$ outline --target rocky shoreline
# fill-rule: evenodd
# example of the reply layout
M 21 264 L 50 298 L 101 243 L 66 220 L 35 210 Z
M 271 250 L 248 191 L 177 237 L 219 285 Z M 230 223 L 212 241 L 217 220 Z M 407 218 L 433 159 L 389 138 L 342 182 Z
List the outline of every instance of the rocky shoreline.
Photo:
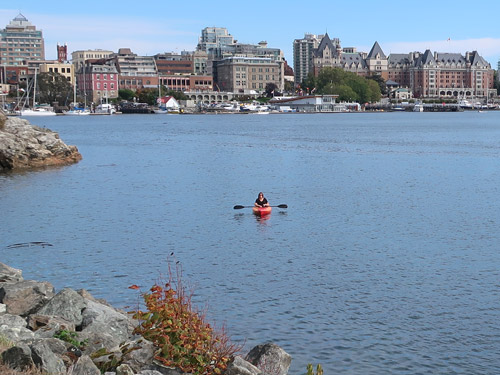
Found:
M 53 166 L 59 166 L 72 164 L 81 160 L 82 156 L 79 152 L 76 146 L 68 146 L 60 139 L 58 133 L 51 130 L 32 125 L 26 120 L 19 117 L 8 117 L 0 112 L 0 172 L 15 170 L 22 170 Z
M 63 289 L 57 293 L 51 283 L 23 279 L 21 270 L 0 263 L 0 342 L 8 343 L 8 348 L 1 353 L 1 361 L 12 369 L 21 370 L 35 366 L 45 373 L 52 375 L 100 375 L 102 370 L 107 375 L 181 375 L 181 371 L 174 368 L 166 368 L 153 360 L 155 349 L 152 343 L 132 333 L 137 323 L 130 315 L 111 306 L 105 301 L 96 299 L 84 290 Z M 234 356 L 224 374 L 228 375 L 287 375 L 292 358 L 283 349 L 272 343 L 256 346 L 244 357 Z M 67 340 L 63 337 L 62 332 L 72 339 Z

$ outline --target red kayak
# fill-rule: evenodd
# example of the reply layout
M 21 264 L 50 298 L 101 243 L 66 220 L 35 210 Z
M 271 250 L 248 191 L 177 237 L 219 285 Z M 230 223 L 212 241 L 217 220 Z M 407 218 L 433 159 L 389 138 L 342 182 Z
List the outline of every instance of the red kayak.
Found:
M 258 216 L 265 216 L 270 214 L 272 210 L 272 207 L 270 206 L 266 206 L 268 207 L 253 207 L 252 209 L 254 214 Z

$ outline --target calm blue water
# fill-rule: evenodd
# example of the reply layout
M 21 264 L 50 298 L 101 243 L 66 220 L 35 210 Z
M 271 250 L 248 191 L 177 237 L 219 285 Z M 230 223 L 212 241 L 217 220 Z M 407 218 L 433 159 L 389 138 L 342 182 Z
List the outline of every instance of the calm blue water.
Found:
M 33 123 L 55 129 L 66 143 L 77 145 L 84 158 L 78 165 L 29 173 L 0 175 L 0 261 L 23 270 L 24 278 L 50 281 L 59 289 L 63 287 L 84 288 L 119 307 L 136 306 L 139 295 L 126 287 L 135 283 L 147 290 L 166 270 L 170 252 L 182 264 L 184 281 L 195 289 L 195 303 L 209 308 L 209 316 L 218 323 L 225 322 L 235 342 L 246 340 L 245 352 L 255 345 L 272 340 L 293 356 L 291 375 L 305 374 L 306 363 L 321 363 L 328 374 L 499 374 L 500 366 L 500 112 L 468 113 L 395 113 L 315 115 L 217 115 L 195 116 L 128 115 L 33 119 Z M 251 205 L 261 190 L 274 205 L 289 204 L 287 211 L 275 208 L 269 220 L 258 220 L 249 209 L 233 210 L 234 204 Z M 9 248 L 11 244 L 44 241 L 53 245 Z

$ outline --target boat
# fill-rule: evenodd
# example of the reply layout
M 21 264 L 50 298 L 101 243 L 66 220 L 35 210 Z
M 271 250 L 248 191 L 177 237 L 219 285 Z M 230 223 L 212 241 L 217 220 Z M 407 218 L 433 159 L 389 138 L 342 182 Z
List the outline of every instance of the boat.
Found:
M 63 112 L 65 116 L 66 115 L 80 116 L 83 115 L 90 115 L 90 110 L 86 108 L 86 102 L 84 108 L 81 108 L 77 106 L 76 90 L 76 84 L 74 84 L 73 87 L 73 92 L 74 96 L 72 105 L 73 105 L 72 109 Z
M 94 113 L 98 114 L 107 115 L 111 115 L 117 112 L 116 111 L 115 107 L 111 104 L 107 103 L 101 103 L 95 108 L 95 112 Z
M 253 207 L 252 209 L 254 214 L 258 216 L 265 216 L 270 214 L 272 210 L 272 208 L 271 206 L 268 206 L 264 207 Z
M 86 115 L 90 115 L 90 113 L 91 113 L 89 109 L 83 108 L 74 107 L 73 109 L 63 112 L 65 116 L 66 115 L 74 115 L 72 116 L 79 115 L 77 116 Z
M 29 103 L 30 98 L 29 97 L 30 88 L 28 84 L 28 89 L 26 93 L 26 98 L 23 107 L 20 111 L 20 116 L 55 116 L 56 114 L 53 109 L 53 108 L 48 105 L 37 105 L 35 99 L 36 101 L 36 89 L 37 69 L 35 67 L 34 77 L 32 83 L 33 97 L 32 108 L 25 108 Z
M 424 107 L 422 103 L 418 102 L 416 102 L 413 109 L 413 112 L 422 112 L 424 111 Z
M 43 106 L 41 107 L 36 107 L 32 109 L 23 109 L 20 111 L 20 115 L 23 116 L 54 116 L 57 114 L 53 111 L 52 107 Z

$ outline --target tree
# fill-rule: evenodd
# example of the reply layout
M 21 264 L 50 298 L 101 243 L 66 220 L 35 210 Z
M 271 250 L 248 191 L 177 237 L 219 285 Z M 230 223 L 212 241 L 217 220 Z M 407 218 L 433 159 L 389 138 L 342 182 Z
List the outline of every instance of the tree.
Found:
M 60 105 L 64 105 L 66 102 L 72 91 L 72 86 L 65 77 L 58 73 L 50 72 L 45 72 L 37 75 L 37 91 L 38 101 L 41 103 L 46 103 L 51 104 L 56 102 Z
M 275 83 L 269 82 L 271 83 L 267 83 L 265 87 L 265 92 L 268 98 L 269 97 L 273 97 L 276 93 L 277 95 L 277 86 Z
M 386 84 L 383 78 L 378 74 L 374 74 L 372 75 L 367 77 L 367 79 L 375 81 L 379 86 L 380 91 L 384 96 L 387 95 L 388 91 L 387 85 Z
M 140 103 L 146 103 L 149 105 L 155 105 L 157 102 L 158 95 L 158 91 L 157 89 L 149 88 L 143 88 L 145 89 L 138 90 L 136 93 L 137 98 Z
M 118 95 L 121 100 L 122 100 L 132 101 L 136 94 L 133 90 L 127 89 L 119 89 L 118 94 Z

